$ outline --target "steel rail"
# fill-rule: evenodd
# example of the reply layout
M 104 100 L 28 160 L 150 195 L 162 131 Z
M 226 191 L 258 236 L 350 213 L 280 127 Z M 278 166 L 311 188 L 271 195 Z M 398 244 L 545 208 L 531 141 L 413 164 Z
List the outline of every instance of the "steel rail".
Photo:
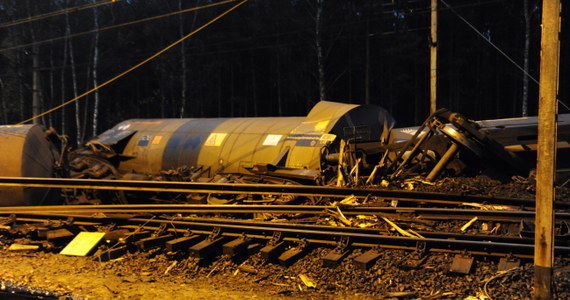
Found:
M 355 233 L 374 234 L 389 234 L 386 230 L 382 228 L 341 227 L 322 225 L 303 224 L 260 221 L 224 219 L 193 217 L 183 218 L 173 218 L 168 220 L 216 223 L 223 224 L 234 224 L 238 225 L 242 224 L 249 225 L 253 224 L 271 227 L 282 227 L 298 229 L 306 229 L 329 230 L 332 228 L 337 228 L 342 231 Z M 526 237 L 507 236 L 487 234 L 473 234 L 452 232 L 432 231 L 422 231 L 418 230 L 414 231 L 424 237 L 432 238 L 466 240 L 493 242 L 502 242 L 511 243 L 530 244 L 534 244 L 534 239 Z M 556 240 L 557 245 L 564 246 L 568 246 L 568 237 L 561 237 Z
M 156 220 L 172 221 L 193 222 L 217 224 L 250 225 L 254 224 L 258 226 L 262 226 L 274 228 L 308 229 L 325 230 L 330 230 L 330 228 L 336 228 L 343 231 L 355 233 L 374 234 L 389 234 L 384 228 L 367 228 L 321 225 L 279 222 L 271 222 L 255 220 L 242 220 L 218 218 L 200 217 L 164 217 Z M 101 225 L 109 218 L 113 220 L 128 220 L 132 217 L 126 216 L 99 216 L 101 217 L 71 214 L 48 215 L 44 214 L 23 214 L 14 219 L 21 221 L 42 221 L 44 218 L 34 218 L 34 216 L 40 216 L 50 218 L 50 222 L 72 223 L 76 223 L 82 225 Z M 519 242 L 527 244 L 532 244 L 534 240 L 527 238 L 501 236 L 495 235 L 456 233 L 436 231 L 435 232 L 423 231 L 415 231 L 423 236 L 428 236 L 434 238 L 447 238 L 467 240 L 470 239 L 481 241 L 502 242 L 500 241 Z M 99 220 L 96 223 L 90 220 Z
M 476 217 L 481 221 L 518 222 L 525 220 L 532 221 L 535 217 L 535 211 L 513 210 L 493 210 L 434 208 L 392 207 L 386 207 L 359 205 L 355 206 L 343 205 L 338 206 L 330 205 L 323 206 L 317 205 L 211 205 L 189 204 L 130 204 L 128 205 L 72 205 L 50 206 L 34 206 L 0 207 L 0 214 L 25 213 L 97 213 L 166 214 L 215 214 L 219 213 L 232 214 L 251 214 L 260 213 L 283 214 L 315 214 L 320 215 L 327 214 L 338 209 L 345 215 L 380 215 L 384 214 L 411 215 L 418 219 L 441 220 L 467 220 Z M 556 212 L 556 221 L 570 221 L 570 213 L 564 212 Z
M 525 243 L 514 243 L 511 239 L 506 242 L 496 241 L 451 239 L 434 237 L 424 238 L 416 238 L 384 235 L 377 232 L 357 232 L 353 229 L 334 227 L 306 228 L 293 228 L 284 224 L 259 224 L 255 223 L 245 224 L 237 224 L 229 222 L 198 221 L 187 221 L 140 218 L 114 217 L 90 217 L 78 215 L 57 215 L 50 216 L 33 215 L 29 216 L 11 216 L 15 222 L 34 222 L 39 223 L 47 217 L 58 217 L 66 220 L 70 225 L 75 223 L 88 224 L 98 223 L 103 224 L 115 224 L 120 228 L 141 230 L 160 231 L 177 234 L 185 234 L 189 232 L 196 234 L 211 234 L 219 231 L 221 236 L 232 237 L 238 237 L 246 235 L 252 238 L 270 240 L 276 232 L 280 233 L 282 240 L 293 242 L 307 241 L 315 244 L 334 245 L 344 238 L 348 238 L 352 246 L 361 247 L 373 247 L 394 249 L 415 250 L 421 243 L 428 251 L 453 253 L 463 253 L 468 252 L 474 255 L 493 256 L 503 256 L 510 255 L 523 258 L 531 258 L 534 250 L 534 245 Z M 555 246 L 556 254 L 570 254 L 570 246 Z
M 392 190 L 373 188 L 358 188 L 319 186 L 271 184 L 210 183 L 192 182 L 137 181 L 125 180 L 99 180 L 77 179 L 16 177 L 0 177 L 0 186 L 58 188 L 97 189 L 148 192 L 208 193 L 232 194 L 243 193 L 262 195 L 280 195 L 285 194 L 290 195 L 336 197 L 347 197 L 352 196 L 360 198 L 375 197 L 391 200 L 449 204 L 480 203 L 503 205 L 511 205 L 527 207 L 534 207 L 535 201 L 531 199 L 522 199 L 472 195 L 467 195 L 463 193 L 445 193 Z M 557 208 L 570 208 L 570 202 L 555 202 Z

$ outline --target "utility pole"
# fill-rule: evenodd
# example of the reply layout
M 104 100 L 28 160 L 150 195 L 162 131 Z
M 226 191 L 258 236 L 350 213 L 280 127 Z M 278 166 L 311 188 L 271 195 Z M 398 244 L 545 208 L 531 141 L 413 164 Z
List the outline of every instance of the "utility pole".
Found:
M 541 54 L 539 89 L 538 140 L 536 198 L 534 272 L 534 282 L 535 299 L 553 299 L 552 283 L 554 248 L 554 222 L 553 203 L 555 196 L 554 184 L 556 155 L 557 129 L 557 99 L 559 76 L 559 43 L 561 4 L 560 0 L 543 0 L 542 13 Z
M 434 113 L 437 109 L 436 101 L 437 99 L 437 22 L 438 24 L 437 17 L 437 0 L 431 0 L 431 24 L 430 47 L 430 114 Z

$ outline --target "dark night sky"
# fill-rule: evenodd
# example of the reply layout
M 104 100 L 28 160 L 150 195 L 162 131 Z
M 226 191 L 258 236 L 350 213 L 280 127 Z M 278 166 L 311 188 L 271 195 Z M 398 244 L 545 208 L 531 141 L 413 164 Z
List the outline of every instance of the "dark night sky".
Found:
M 369 101 L 390 111 L 401 126 L 419 124 L 429 113 L 429 0 L 387 1 L 325 1 L 317 27 L 318 4 L 316 0 L 265 1 L 251 0 L 186 41 L 183 50 L 178 45 L 156 59 L 100 90 L 100 109 L 97 133 L 125 119 L 175 117 L 189 117 L 218 117 L 304 115 L 319 99 L 318 40 L 322 49 L 323 85 L 327 100 L 365 104 L 368 86 Z M 464 22 L 464 18 L 518 64 L 522 66 L 525 34 L 522 1 L 500 0 L 445 0 L 454 10 L 439 2 L 439 76 L 438 97 L 440 106 L 462 113 L 473 120 L 521 116 L 523 73 Z M 78 94 L 93 88 L 94 34 L 85 34 L 65 41 L 66 26 L 74 34 L 94 30 L 94 9 L 85 9 L 53 17 L 12 26 L 0 26 L 1 123 L 15 123 L 31 116 L 32 47 L 2 50 L 11 47 L 56 38 L 61 39 L 39 45 L 41 87 L 44 110 L 74 98 L 73 72 Z M 100 84 L 162 49 L 185 34 L 204 24 L 230 7 L 236 2 L 104 31 L 99 34 L 97 76 Z M 153 1 L 131 0 L 97 7 L 97 19 L 101 28 L 174 12 L 207 3 L 203 1 L 185 1 L 169 0 Z M 15 20 L 61 10 L 62 1 L 31 2 L 29 6 L 24 1 L 10 0 L 0 5 L 0 20 Z M 540 1 L 530 0 L 530 74 L 538 80 L 540 39 Z M 564 7 L 561 40 L 560 99 L 567 103 L 569 67 L 567 51 L 568 30 L 568 7 Z M 76 129 L 76 107 L 72 105 L 44 117 L 43 122 L 74 137 Z M 80 127 L 84 137 L 89 137 L 93 121 L 94 98 L 91 94 L 79 103 Z M 529 86 L 529 114 L 537 114 L 538 86 L 531 80 Z M 67 8 L 85 5 L 87 1 L 67 1 Z M 73 48 L 75 67 L 71 63 L 69 45 Z

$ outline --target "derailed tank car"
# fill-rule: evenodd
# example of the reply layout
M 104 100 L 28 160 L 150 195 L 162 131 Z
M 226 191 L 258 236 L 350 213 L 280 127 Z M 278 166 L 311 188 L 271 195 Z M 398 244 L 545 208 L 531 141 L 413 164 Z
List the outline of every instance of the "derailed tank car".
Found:
M 87 143 L 87 147 L 74 152 L 70 157 L 70 164 L 74 177 L 91 178 L 149 179 L 153 176 L 167 173 L 182 168 L 191 169 L 194 176 L 211 177 L 217 174 L 263 174 L 296 180 L 316 182 L 325 166 L 325 157 L 331 147 L 338 147 L 338 140 L 352 139 L 381 141 L 388 142 L 389 133 L 395 122 L 385 110 L 376 106 L 358 105 L 321 101 L 304 117 L 221 118 L 191 119 L 137 119 L 124 121 Z M 112 162 L 112 168 L 101 163 L 85 162 L 86 157 L 92 160 L 94 156 Z
M 377 185 L 385 180 L 392 181 L 416 177 L 432 181 L 440 175 L 466 174 L 483 170 L 508 178 L 512 169 L 524 175 L 526 171 L 526 164 L 496 141 L 480 126 L 459 114 L 443 109 L 433 114 L 410 134 L 406 128 L 392 130 L 395 121 L 384 109 L 374 106 L 349 104 L 321 101 L 315 105 L 306 117 L 222 118 L 188 119 L 137 119 L 124 121 L 73 151 L 59 156 L 44 130 L 34 125 L 0 127 L 4 142 L 0 144 L 5 155 L 0 161 L 0 176 L 15 177 L 51 177 L 99 179 L 179 181 L 297 184 L 330 184 L 348 186 Z M 127 203 L 129 198 L 121 191 L 63 189 L 64 202 L 73 204 L 86 203 Z M 25 205 L 44 204 L 49 197 L 45 189 L 1 188 L 2 205 Z M 139 200 L 159 201 L 188 200 L 193 195 L 147 194 L 137 192 L 129 194 Z M 275 202 L 291 202 L 284 197 Z
M 48 178 L 53 176 L 54 172 L 54 165 L 58 158 L 58 152 L 54 145 L 49 139 L 50 134 L 41 125 L 6 125 L 0 127 L 0 152 L 2 156 L 0 160 L 0 176 L 5 177 L 35 177 Z M 49 189 L 41 188 L 9 187 L 4 187 L 0 189 L 0 206 L 42 205 L 52 203 L 53 197 Z

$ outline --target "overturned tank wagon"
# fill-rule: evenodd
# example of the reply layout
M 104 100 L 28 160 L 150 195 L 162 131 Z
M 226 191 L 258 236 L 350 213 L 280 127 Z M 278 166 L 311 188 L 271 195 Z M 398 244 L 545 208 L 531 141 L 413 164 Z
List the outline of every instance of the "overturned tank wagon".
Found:
M 32 177 L 49 178 L 54 176 L 54 166 L 59 157 L 58 151 L 50 139 L 51 132 L 45 130 L 41 125 L 5 125 L 0 127 L 0 152 L 3 156 L 0 160 L 0 176 L 5 177 Z M 2 187 L 0 190 L 0 206 L 43 205 L 52 203 L 57 192 L 46 188 L 24 187 Z
M 197 119 L 136 119 L 123 121 L 75 150 L 58 155 L 52 142 L 56 137 L 37 125 L 7 126 L 0 127 L 2 141 L 0 148 L 6 155 L 0 159 L 0 177 L 55 177 L 97 180 L 173 181 L 184 182 L 331 185 L 349 187 L 377 186 L 392 182 L 402 182 L 409 179 L 430 182 L 442 177 L 485 173 L 507 181 L 514 174 L 525 176 L 532 167 L 531 159 L 520 159 L 530 150 L 536 126 L 525 121 L 523 125 L 506 120 L 475 122 L 446 109 L 441 109 L 431 115 L 418 127 L 394 128 L 395 121 L 386 110 L 376 106 L 350 104 L 321 101 L 304 117 L 209 118 Z M 250 202 L 291 203 L 298 200 L 286 195 L 249 200 L 250 195 L 230 195 L 227 202 L 216 194 L 151 192 L 66 187 L 62 189 L 60 199 L 69 204 L 127 203 L 132 200 L 153 201 L 215 203 L 240 202 L 229 198 L 239 196 Z M 50 197 L 46 188 L 0 188 L 1 205 L 28 205 L 47 204 L 48 200 L 57 201 L 58 197 Z M 567 144 L 568 126 L 563 122 L 559 124 L 562 140 Z M 521 145 L 523 150 L 516 153 L 510 148 Z M 66 149 L 65 138 L 59 137 L 64 143 L 59 149 Z
M 339 140 L 362 140 L 388 143 L 390 131 L 396 121 L 384 109 L 375 106 L 347 104 L 323 101 L 315 105 L 306 117 L 215 118 L 195 119 L 137 119 L 124 121 L 87 143 L 85 148 L 76 151 L 70 155 L 70 165 L 76 178 L 112 178 L 144 180 L 156 175 L 173 173 L 181 169 L 190 170 L 189 178 L 184 179 L 210 178 L 218 174 L 260 174 L 313 183 L 319 179 L 327 163 L 326 156 L 332 152 L 338 152 Z M 100 168 L 101 163 L 88 162 L 94 157 L 103 158 L 112 163 L 114 168 Z

